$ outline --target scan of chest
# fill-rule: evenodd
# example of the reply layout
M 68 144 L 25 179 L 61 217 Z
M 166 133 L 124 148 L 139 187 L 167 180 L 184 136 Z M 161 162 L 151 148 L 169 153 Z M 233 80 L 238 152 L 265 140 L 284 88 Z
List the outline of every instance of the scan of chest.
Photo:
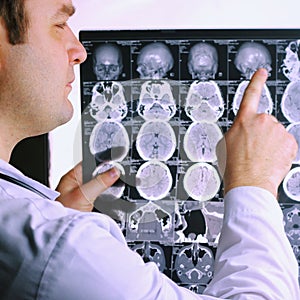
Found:
M 194 121 L 204 121 L 215 122 L 223 115 L 224 111 L 224 101 L 221 94 L 220 90 L 217 84 L 213 81 L 194 81 L 191 85 L 189 89 L 186 101 L 185 111 L 188 116 Z
M 162 120 L 167 121 L 171 119 L 175 115 L 176 111 L 176 105 L 175 100 L 173 96 L 172 91 L 170 84 L 166 81 L 162 80 L 150 80 L 142 84 L 141 88 L 141 92 L 139 97 L 139 101 L 137 109 L 138 113 L 143 119 L 147 121 L 154 120 Z
M 90 115 L 98 122 L 103 121 L 109 119 L 120 121 L 128 114 L 128 110 L 124 94 L 124 89 L 121 83 L 116 82 L 112 81 L 100 81 L 93 87 L 92 94 L 92 99 L 90 105 Z

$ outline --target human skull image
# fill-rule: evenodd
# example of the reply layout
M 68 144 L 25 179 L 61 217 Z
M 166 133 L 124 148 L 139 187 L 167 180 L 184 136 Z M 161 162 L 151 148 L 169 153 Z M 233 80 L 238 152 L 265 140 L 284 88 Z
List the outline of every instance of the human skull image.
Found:
M 143 47 L 140 52 L 137 58 L 137 71 L 140 75 L 140 79 L 161 79 L 167 76 L 167 72 L 171 70 L 174 64 L 174 60 L 170 50 L 164 43 L 158 42 L 153 42 Z
M 107 119 L 112 119 L 117 121 L 121 121 L 127 115 L 128 111 L 127 105 L 125 99 L 123 86 L 120 83 L 111 81 L 100 81 L 93 87 L 92 94 L 92 99 L 90 105 L 90 115 L 98 122 L 103 121 Z
M 265 68 L 269 72 L 271 72 L 272 68 L 271 66 L 272 62 L 271 54 L 267 48 L 262 44 L 254 42 L 244 42 L 238 50 L 235 58 L 234 63 L 236 67 L 241 73 L 241 74 L 246 80 L 250 80 L 253 74 L 260 68 Z
M 285 231 L 291 245 L 294 253 L 298 262 L 298 268 L 300 272 L 300 206 L 298 205 L 294 205 L 290 207 L 288 206 L 283 208 Z M 300 276 L 299 278 L 299 285 L 300 283 Z
M 184 137 L 184 149 L 189 159 L 194 162 L 213 162 L 217 160 L 216 151 L 216 146 L 223 136 L 221 130 L 216 123 L 202 122 L 195 122 L 190 125 Z
M 89 145 L 91 154 L 95 156 L 96 161 L 97 165 L 104 162 L 111 161 L 122 161 L 126 156 L 129 150 L 129 139 L 128 134 L 125 128 L 121 123 L 113 121 L 105 121 L 96 124 L 91 134 L 90 139 Z
M 292 123 L 295 122 L 300 122 L 300 100 L 299 102 L 300 94 L 300 81 L 291 81 L 287 86 L 282 97 L 281 105 L 281 109 L 283 114 L 288 121 Z
M 296 167 L 296 168 L 291 169 L 284 179 L 283 182 L 283 188 L 286 195 L 291 199 L 296 201 L 300 201 L 300 167 Z
M 294 164 L 300 164 L 300 122 L 296 122 L 287 126 L 286 130 L 291 134 L 293 135 L 298 145 L 298 149 L 297 154 L 293 161 Z
M 285 50 L 286 54 L 284 61 L 283 59 L 282 70 L 284 75 L 291 81 L 293 81 L 300 80 L 300 63 L 299 59 L 300 49 L 300 40 L 296 40 L 289 43 Z
M 216 48 L 210 44 L 203 42 L 201 42 L 194 45 L 190 50 L 188 58 L 188 68 L 189 72 L 192 76 L 193 79 L 204 80 L 214 79 L 218 68 L 218 54 Z
M 142 235 L 147 236 L 152 236 L 157 239 L 160 237 L 168 235 L 173 227 L 173 219 L 170 213 L 161 207 L 150 201 L 149 202 L 131 213 L 129 216 L 129 221 L 128 228 L 131 232 L 135 232 L 138 235 L 137 238 L 142 238 Z
M 271 114 L 273 110 L 273 101 L 269 90 L 266 84 L 264 84 L 259 103 L 257 113 L 262 113 Z M 244 93 L 249 83 L 248 79 L 240 83 L 234 96 L 232 106 L 233 111 L 235 115 L 236 115 L 239 109 Z
M 300 209 L 299 205 L 294 205 L 292 206 L 283 208 L 285 231 L 289 240 L 292 244 L 298 244 L 300 247 Z
M 96 76 L 97 80 L 102 81 L 106 81 L 117 80 L 123 69 L 122 54 L 119 48 L 114 44 L 108 43 L 100 45 L 96 48 L 93 54 L 93 70 Z
M 211 81 L 194 81 L 190 86 L 186 101 L 185 110 L 186 114 L 195 122 L 200 121 L 216 122 L 224 113 L 224 102 L 220 90 L 218 86 L 215 82 Z
M 141 244 L 138 244 L 131 248 L 134 252 L 136 252 L 143 258 L 144 262 L 154 262 L 158 267 L 161 272 L 163 272 L 166 268 L 166 261 L 163 249 L 158 245 L 150 242 L 146 241 Z
M 220 178 L 217 171 L 214 167 L 207 163 L 198 163 L 191 166 L 187 171 L 184 177 L 183 185 L 185 190 L 190 197 L 195 200 L 200 201 L 206 201 L 212 199 L 217 193 L 220 187 Z
M 175 115 L 176 111 L 176 105 L 175 100 L 173 96 L 170 84 L 166 81 L 147 81 L 142 84 L 141 91 L 139 98 L 139 101 L 137 109 L 138 113 L 143 119 L 147 121 L 152 120 L 162 120 L 167 121 L 171 119 Z
M 136 186 L 137 190 L 141 196 L 145 199 L 150 200 L 158 200 L 162 199 L 167 196 L 172 186 L 172 182 L 173 182 L 171 173 L 169 169 L 166 165 L 159 161 L 155 160 L 150 160 L 142 165 L 138 170 L 136 176 Z
M 207 284 L 211 280 L 213 276 L 214 266 L 214 259 L 212 251 L 208 248 L 200 245 L 197 243 L 192 243 L 191 245 L 185 246 L 179 250 L 175 262 L 175 266 L 176 272 L 178 277 L 182 283 L 194 283 Z
M 139 154 L 143 160 L 150 160 L 154 159 L 158 160 L 163 161 L 170 159 L 174 152 L 176 147 L 176 139 L 174 131 L 170 124 L 164 121 L 146 121 L 142 126 L 137 136 L 136 144 L 137 150 Z

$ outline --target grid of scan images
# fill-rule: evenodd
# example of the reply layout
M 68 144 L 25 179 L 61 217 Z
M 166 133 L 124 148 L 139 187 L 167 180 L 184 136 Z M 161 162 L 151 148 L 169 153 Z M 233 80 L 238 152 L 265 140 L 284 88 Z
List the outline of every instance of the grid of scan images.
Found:
M 87 51 L 88 57 L 85 63 L 81 65 L 81 83 L 83 174 L 84 182 L 114 166 L 118 167 L 122 178 L 95 201 L 95 210 L 110 215 L 119 225 L 130 248 L 140 254 L 146 262 L 151 261 L 157 264 L 158 268 L 179 285 L 201 294 L 214 275 L 214 260 L 222 225 L 223 205 L 222 175 L 218 168 L 216 146 L 226 131 L 230 128 L 237 113 L 244 91 L 256 69 L 263 67 L 270 73 L 260 100 L 258 112 L 273 114 L 300 143 L 300 31 L 294 30 L 146 30 L 124 31 L 80 31 L 80 39 Z M 300 264 L 300 149 L 293 165 L 279 189 L 279 202 L 283 211 L 286 233 Z

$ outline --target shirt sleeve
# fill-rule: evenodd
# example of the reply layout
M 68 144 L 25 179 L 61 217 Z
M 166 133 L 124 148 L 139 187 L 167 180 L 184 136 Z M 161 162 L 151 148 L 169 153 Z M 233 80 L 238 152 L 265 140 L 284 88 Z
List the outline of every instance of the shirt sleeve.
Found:
M 155 263 L 151 262 L 145 264 L 140 255 L 129 249 L 122 234 L 112 220 L 103 215 L 74 221 L 58 242 L 49 259 L 41 281 L 39 285 L 38 299 L 49 300 L 57 299 L 72 300 L 80 300 L 84 299 L 95 300 L 103 299 L 108 300 L 201 300 L 215 300 L 215 297 L 199 295 L 183 287 L 179 287 L 176 283 L 160 272 Z
M 223 226 L 219 244 L 216 256 L 214 277 L 204 293 L 213 296 L 224 299 L 249 299 L 253 300 L 260 299 L 280 300 L 284 299 L 299 300 L 300 298 L 298 279 L 298 265 L 294 254 L 284 231 L 283 218 L 282 212 L 278 203 L 272 194 L 263 189 L 254 187 L 241 187 L 230 190 L 226 195 L 224 200 L 225 210 Z

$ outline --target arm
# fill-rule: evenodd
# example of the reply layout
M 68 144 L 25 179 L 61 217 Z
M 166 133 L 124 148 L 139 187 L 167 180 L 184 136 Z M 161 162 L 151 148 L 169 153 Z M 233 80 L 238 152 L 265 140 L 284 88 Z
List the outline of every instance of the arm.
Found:
M 224 184 L 225 196 L 224 200 L 225 210 L 223 228 L 217 253 L 214 277 L 204 294 L 231 299 L 288 299 L 295 300 L 300 299 L 298 283 L 298 269 L 296 260 L 284 231 L 282 214 L 276 199 L 278 186 L 291 167 L 292 160 L 297 151 L 297 144 L 291 135 L 287 133 L 284 127 L 272 116 L 256 113 L 262 88 L 267 76 L 265 70 L 259 70 L 252 79 L 246 91 L 235 122 L 219 146 L 218 153 L 219 161 L 224 173 Z

